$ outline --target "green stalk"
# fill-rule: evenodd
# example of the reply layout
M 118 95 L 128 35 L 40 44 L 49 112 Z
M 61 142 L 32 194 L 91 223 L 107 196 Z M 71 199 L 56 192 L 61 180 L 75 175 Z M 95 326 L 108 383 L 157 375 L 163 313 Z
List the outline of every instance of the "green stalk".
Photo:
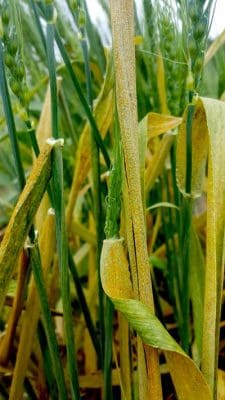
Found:
M 7 123 L 9 135 L 11 143 L 16 169 L 16 173 L 17 173 L 20 191 L 21 191 L 25 185 L 25 176 L 21 159 L 18 142 L 16 133 L 16 129 L 12 109 L 8 88 L 6 80 L 5 69 L 3 57 L 3 44 L 0 38 L 0 90 L 2 98 L 3 106 Z
M 39 18 L 38 13 L 36 2 L 32 0 L 30 0 L 30 4 L 33 12 L 34 13 L 35 21 L 36 24 L 40 35 L 43 46 L 46 52 L 47 52 L 46 45 L 45 37 L 43 31 Z
M 168 288 L 170 299 L 174 308 L 176 315 L 176 305 L 174 297 L 174 284 L 173 263 L 172 257 L 171 240 L 171 227 L 169 224 L 167 220 L 168 216 L 167 210 L 163 207 L 161 211 L 162 221 L 162 225 L 164 232 L 165 238 L 165 242 L 167 258 L 167 262 L 168 278 L 167 276 L 168 284 Z M 161 186 L 159 196 L 161 192 L 162 194 L 163 192 L 163 188 L 166 184 L 165 171 L 164 174 Z
M 192 125 L 193 117 L 195 109 L 195 105 L 191 104 L 188 105 L 187 116 L 186 135 L 186 193 L 190 194 L 191 193 L 191 189 L 192 169 Z
M 175 212 L 178 240 L 178 250 L 176 247 L 177 261 L 175 268 L 176 268 L 175 272 L 176 282 L 178 294 L 179 308 L 177 306 L 178 316 L 178 321 L 179 329 L 182 345 L 188 349 L 188 345 L 186 345 L 186 339 L 185 324 L 187 325 L 187 319 L 189 319 L 189 301 L 185 300 L 184 302 L 184 296 L 186 296 L 189 292 L 188 280 L 186 280 L 186 288 L 183 294 L 183 287 L 184 277 L 187 273 L 190 267 L 185 266 L 183 262 L 188 262 L 183 254 L 184 248 L 184 244 L 183 240 L 185 240 L 183 236 L 184 234 L 183 229 L 185 229 L 185 225 L 182 225 L 183 199 L 178 189 L 176 181 L 176 166 L 175 145 L 173 145 L 170 154 L 171 158 L 171 162 L 172 170 L 171 168 L 173 190 L 175 203 L 178 208 L 179 206 L 180 212 Z M 186 315 L 185 319 L 186 323 L 183 324 L 185 313 Z M 185 311 L 183 315 L 183 309 L 186 309 L 186 313 Z M 186 272 L 184 276 L 184 271 Z
M 102 246 L 104 235 L 102 221 L 103 216 L 102 215 L 101 192 L 100 173 L 99 154 L 99 150 L 97 145 L 92 135 L 91 138 L 91 144 L 92 152 L 91 156 L 92 162 L 93 191 L 94 203 L 94 212 L 96 227 L 97 236 L 96 253 L 96 262 L 98 277 L 98 284 L 99 306 L 99 321 L 100 325 L 101 347 L 101 356 L 103 361 L 104 353 L 105 330 L 104 323 L 104 299 L 100 276 L 100 259 Z
M 167 211 L 168 213 L 170 237 L 170 238 L 172 250 L 172 271 L 173 289 L 173 293 L 175 304 L 175 311 L 177 315 L 178 321 L 180 321 L 180 304 L 181 294 L 180 283 L 178 267 L 179 262 L 177 248 L 175 241 L 175 233 L 172 210 L 170 207 Z M 169 187 L 168 174 L 166 174 L 165 181 L 167 200 L 170 204 L 171 203 L 171 199 Z M 177 210 L 174 210 L 176 214 L 178 214 Z
M 183 198 L 181 204 L 181 213 L 182 233 L 180 245 L 181 246 L 182 264 L 183 269 L 182 272 L 182 287 L 181 306 L 182 316 L 181 331 L 182 347 L 188 354 L 190 350 L 189 345 L 189 322 L 190 312 L 189 289 L 189 272 L 190 254 L 189 256 L 190 248 L 190 234 L 192 218 L 192 205 L 193 201 L 189 198 Z
M 32 127 L 32 125 L 30 121 L 31 120 L 27 120 L 26 122 L 25 120 L 25 123 L 27 127 L 28 131 L 30 135 L 31 143 L 33 149 L 36 157 L 38 157 L 38 156 L 40 152 L 40 151 L 36 136 L 35 131 Z
M 60 281 L 63 308 L 65 337 L 67 352 L 68 367 L 70 378 L 70 382 L 72 395 L 72 399 L 76 400 L 80 399 L 77 365 L 76 360 L 76 354 L 74 340 L 73 324 L 71 303 L 68 266 L 68 243 L 66 234 L 64 201 L 63 192 L 63 169 L 62 148 L 58 147 L 53 152 L 53 201 L 56 217 L 56 226 L 57 248 L 59 257 Z M 53 14 L 53 7 L 51 6 L 46 7 L 47 25 L 47 38 L 46 42 L 47 46 L 47 51 L 48 65 L 50 81 L 51 101 L 52 136 L 56 139 L 59 139 L 58 124 L 58 116 L 57 95 L 56 76 L 54 46 L 54 24 L 52 20 Z
M 8 395 L 9 397 L 7 389 L 5 385 L 5 384 L 0 381 L 0 391 L 2 398 L 2 400 L 8 400 Z
M 109 400 L 113 400 L 112 385 L 112 354 L 113 332 L 113 322 L 114 310 L 114 306 L 110 299 L 107 296 L 105 304 L 105 333 L 106 331 L 105 339 L 104 358 L 103 381 L 103 398 Z
M 101 202 L 101 187 L 100 176 L 99 145 L 94 134 L 94 130 L 91 125 L 91 155 L 92 167 L 93 189 L 94 207 L 94 211 L 96 227 L 97 238 L 96 253 L 96 262 L 98 277 L 98 285 L 99 307 L 99 322 L 100 326 L 101 348 L 102 366 L 104 365 L 103 361 L 104 357 L 105 336 L 106 334 L 104 320 L 104 296 L 102 287 L 101 283 L 100 272 L 100 259 L 104 235 L 103 228 L 102 203 Z M 85 27 L 81 28 L 82 40 L 81 42 L 84 60 L 87 94 L 87 102 L 91 111 L 92 111 L 93 107 L 93 101 L 91 83 L 91 73 L 89 63 L 89 58 Z
M 91 110 L 93 110 L 93 99 L 91 85 L 91 73 L 89 65 L 89 60 L 88 47 L 87 42 L 86 33 L 84 29 L 81 29 L 82 39 L 81 38 L 81 43 L 84 59 L 85 74 L 86 80 L 87 97 L 87 101 Z
M 42 322 L 43 321 L 39 320 L 38 327 L 38 337 L 42 354 L 43 360 L 43 366 L 47 384 L 49 392 L 50 395 L 52 400 L 57 400 L 58 398 L 58 390 L 57 385 L 53 371 L 54 371 L 51 358 L 51 355 L 49 351 L 47 340 L 44 327 Z
M 46 45 L 48 65 L 49 77 L 50 82 L 51 104 L 51 111 L 52 131 L 52 135 L 55 139 L 59 139 L 58 124 L 58 114 L 57 97 L 58 99 L 57 93 L 56 70 L 54 50 L 54 24 L 52 20 L 53 16 L 53 7 L 54 6 L 50 5 L 46 7 L 47 25 L 47 32 Z
M 24 381 L 24 386 L 29 399 L 36 400 L 38 400 L 35 390 L 34 390 L 32 385 L 27 377 L 26 377 Z
M 47 339 L 53 367 L 57 384 L 60 400 L 67 399 L 67 394 L 65 381 L 64 377 L 63 370 L 60 358 L 59 350 L 56 338 L 54 326 L 52 320 L 50 308 L 49 309 L 47 294 L 45 289 L 44 280 L 42 274 L 41 260 L 37 243 L 33 243 L 35 244 L 29 249 L 30 258 L 35 281 L 38 291 L 41 305 L 43 322 Z
M 97 356 L 100 357 L 101 351 L 100 343 L 99 342 L 97 338 L 96 333 L 90 312 L 83 291 L 77 271 L 76 266 L 73 259 L 71 251 L 69 249 L 69 266 L 72 277 L 76 288 L 79 304 L 84 316 L 87 327 L 94 347 L 96 351 Z
M 182 290 L 181 303 L 182 313 L 181 336 L 183 349 L 188 353 L 190 352 L 189 343 L 189 324 L 190 312 L 189 289 L 189 269 L 190 257 L 189 253 L 190 249 L 190 231 L 192 219 L 192 205 L 193 201 L 191 198 L 192 164 L 192 130 L 193 118 L 195 110 L 195 106 L 192 102 L 193 98 L 193 93 L 191 90 L 189 93 L 189 102 L 187 112 L 186 135 L 186 178 L 185 187 L 188 197 L 183 197 L 181 203 L 181 216 L 182 214 L 181 223 L 182 223 L 181 230 L 180 253 L 182 256 Z
M 86 115 L 93 130 L 93 134 L 97 143 L 98 143 L 99 147 L 101 150 L 105 160 L 107 167 L 110 168 L 110 159 L 109 157 L 103 141 L 100 134 L 94 118 L 92 114 L 91 110 L 84 96 L 78 80 L 76 76 L 68 55 L 66 50 L 58 33 L 57 29 L 55 29 L 55 39 L 60 52 L 69 73 L 73 84 L 80 100 Z
M 70 380 L 72 395 L 73 400 L 79 400 L 80 398 L 77 366 L 76 359 L 76 354 L 74 341 L 73 324 L 70 291 L 68 264 L 68 244 L 66 235 L 64 202 L 63 195 L 63 170 L 62 149 L 58 147 L 53 153 L 53 200 L 56 216 L 56 232 L 58 253 L 59 257 L 60 279 L 61 293 L 62 297 L 63 309 L 64 325 L 66 346 L 67 350 L 68 368 L 70 376 Z
M 171 166 L 172 183 L 174 199 L 175 204 L 179 209 L 180 207 L 181 199 L 181 195 L 178 188 L 176 178 L 176 154 L 175 143 L 173 143 L 170 154 Z M 179 241 L 178 243 L 180 243 L 181 234 L 180 225 L 180 214 L 181 213 L 177 212 L 175 214 L 177 230 L 178 237 Z M 179 283 L 179 287 L 180 287 L 181 277 L 181 272 L 179 266 L 179 256 L 178 254 L 177 278 Z
M 118 236 L 119 232 L 119 226 L 118 221 L 120 216 L 121 204 L 122 176 L 122 158 L 120 142 L 119 125 L 117 111 L 116 113 L 114 132 L 114 137 L 115 141 L 114 146 L 114 160 L 113 167 L 111 170 L 108 196 L 107 211 L 105 229 L 106 239 L 109 239 Z M 113 324 L 114 306 L 110 299 L 106 296 L 105 311 L 105 329 L 106 333 L 105 342 L 104 363 L 103 380 L 104 378 L 103 391 L 103 399 L 112 400 L 112 383 L 111 378 L 112 351 L 113 331 Z
M 98 65 L 101 71 L 102 75 L 103 75 L 105 70 L 106 64 L 106 60 L 104 51 L 104 47 L 99 33 L 98 30 L 95 25 L 92 21 L 90 17 L 87 5 L 87 0 L 83 0 L 83 3 L 86 15 L 86 31 L 88 40 L 90 44 L 90 50 L 95 57 L 98 61 Z M 101 6 L 102 6 L 102 1 L 100 2 Z

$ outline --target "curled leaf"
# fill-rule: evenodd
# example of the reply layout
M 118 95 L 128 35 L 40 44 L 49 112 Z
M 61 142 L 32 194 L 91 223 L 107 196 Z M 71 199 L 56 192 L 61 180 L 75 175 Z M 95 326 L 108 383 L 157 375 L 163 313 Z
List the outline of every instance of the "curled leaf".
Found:
M 148 140 L 154 137 L 162 134 L 168 132 L 168 131 L 177 127 L 182 123 L 182 118 L 176 117 L 169 115 L 162 114 L 151 112 L 149 112 L 139 123 L 139 128 L 138 126 L 139 132 L 143 130 L 147 133 Z
M 106 293 L 111 299 L 116 307 L 124 316 L 142 339 L 149 346 L 163 350 L 165 353 L 171 375 L 179 400 L 198 400 L 201 398 L 205 400 L 212 400 L 210 390 L 204 377 L 192 359 L 188 357 L 152 312 L 148 306 L 139 301 L 134 299 L 131 287 L 130 276 L 122 239 L 110 239 L 104 241 L 101 259 L 101 276 L 103 288 Z
M 217 359 L 218 351 L 219 329 L 219 325 L 224 267 L 224 238 L 225 216 L 225 164 L 224 160 L 225 148 L 224 132 L 225 110 L 225 103 L 214 99 L 203 98 L 199 98 L 196 104 L 193 121 L 192 134 L 192 180 L 191 184 L 193 197 L 200 196 L 204 187 L 206 172 L 206 167 L 208 163 L 207 194 L 207 241 L 205 281 L 204 308 L 203 334 L 202 341 L 202 370 L 213 392 L 216 387 Z M 186 111 L 185 113 L 178 137 L 177 150 L 177 179 L 180 190 L 185 194 L 186 158 Z
M 147 208 L 147 210 L 151 210 L 162 207 L 169 208 L 171 208 L 179 210 L 179 208 L 175 205 L 173 203 L 167 202 L 160 202 L 158 203 L 157 203 Z
M 201 195 L 204 183 L 208 150 L 209 144 L 208 142 L 207 127 L 205 112 L 200 99 L 195 106 L 195 110 L 192 125 L 192 188 L 191 197 L 198 197 Z M 186 110 L 183 117 L 183 121 L 180 127 L 178 136 L 177 145 L 177 179 L 180 191 L 185 195 L 186 165 L 186 136 L 187 114 L 187 110 Z

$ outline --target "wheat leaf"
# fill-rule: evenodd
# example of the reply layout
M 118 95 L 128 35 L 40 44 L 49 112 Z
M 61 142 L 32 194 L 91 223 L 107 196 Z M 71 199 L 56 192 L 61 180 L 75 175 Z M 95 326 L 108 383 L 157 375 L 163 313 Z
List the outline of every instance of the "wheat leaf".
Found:
M 139 301 L 134 298 L 129 272 L 128 262 L 124 250 L 122 239 L 110 239 L 104 241 L 101 260 L 101 278 L 103 287 L 106 293 L 111 299 L 116 307 L 125 317 L 142 339 L 144 343 L 164 351 L 168 362 L 170 372 L 179 400 L 198 400 L 201 398 L 205 400 L 212 400 L 212 398 L 209 387 L 204 377 L 194 362 L 181 348 L 166 330 L 158 319 L 152 312 L 148 306 Z
M 217 369 L 219 324 L 222 290 L 222 279 L 224 271 L 224 237 L 225 215 L 224 209 L 225 199 L 225 164 L 224 160 L 225 148 L 224 134 L 225 106 L 224 102 L 213 99 L 203 98 L 199 98 L 196 102 L 193 120 L 192 135 L 192 189 L 191 196 L 196 197 L 201 195 L 205 181 L 206 168 L 208 159 L 207 200 L 207 241 L 204 309 L 202 362 L 202 370 L 213 392 L 216 387 L 216 373 Z M 180 190 L 186 195 L 185 190 L 186 162 L 185 146 L 186 142 L 186 111 L 182 122 L 178 136 L 177 153 L 177 179 Z
M 22 193 L 21 194 L 15 207 L 6 230 L 0 249 L 0 308 L 2 307 L 7 290 L 20 252 L 23 246 L 45 190 L 51 176 L 51 152 L 55 142 L 50 142 L 45 145 L 36 161 Z

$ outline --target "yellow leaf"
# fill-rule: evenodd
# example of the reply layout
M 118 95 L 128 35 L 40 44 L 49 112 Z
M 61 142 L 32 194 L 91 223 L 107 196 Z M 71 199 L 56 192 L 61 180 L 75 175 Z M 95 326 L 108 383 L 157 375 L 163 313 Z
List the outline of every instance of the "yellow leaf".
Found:
M 166 85 L 165 80 L 165 72 L 163 58 L 161 54 L 161 53 L 160 49 L 157 56 L 157 84 L 160 102 L 161 110 L 161 112 L 167 114 L 169 111 L 168 112 L 167 99 Z
M 169 153 L 169 152 L 174 140 L 174 135 L 170 133 L 164 135 L 159 145 L 159 147 L 157 151 L 154 155 L 152 159 L 149 163 L 145 172 L 145 193 L 148 194 L 158 176 L 162 173 L 165 165 L 165 161 Z
M 40 149 L 41 149 L 43 145 L 45 145 L 46 140 L 51 137 L 51 100 L 50 89 L 50 85 L 48 85 L 44 103 L 42 109 L 39 122 L 37 127 L 36 134 L 38 142 Z M 63 78 L 59 77 L 57 79 L 57 93 L 59 90 L 61 85 L 62 79 Z
M 182 118 L 176 117 L 169 115 L 162 114 L 151 112 L 149 112 L 142 120 L 139 124 L 139 132 L 143 130 L 148 133 L 147 134 L 148 140 L 156 136 L 160 135 L 169 131 L 179 126 L 182 122 Z
M 144 186 L 145 188 L 145 192 L 148 193 L 154 183 L 156 179 L 161 173 L 163 171 L 165 160 L 171 147 L 174 137 L 171 133 L 166 136 L 165 135 L 159 144 L 158 149 L 151 160 L 150 160 L 146 170 L 145 169 L 145 164 L 146 142 L 153 138 L 169 131 L 179 126 L 182 122 L 182 118 L 176 117 L 169 115 L 150 112 L 139 122 L 138 128 L 139 144 L 140 170 L 142 183 L 142 190 L 144 193 Z M 143 183 L 143 177 L 145 173 L 145 183 Z
M 117 298 L 121 298 L 125 295 L 126 298 L 134 298 L 131 282 L 130 274 L 129 269 L 127 258 L 124 251 L 123 244 L 123 239 L 108 239 L 104 241 L 104 245 L 102 250 L 101 259 L 101 277 L 102 285 L 106 293 L 111 295 L 109 297 Z M 109 260 L 112 262 L 109 265 Z
M 0 310 L 2 307 L 9 283 L 16 265 L 16 261 L 25 241 L 37 210 L 51 176 L 51 153 L 54 146 L 55 145 L 61 144 L 61 140 L 56 141 L 49 141 L 43 148 L 34 164 L 33 168 L 25 186 L 17 202 L 4 235 L 0 248 Z
M 224 238 L 225 216 L 225 142 L 224 138 L 225 130 L 224 126 L 225 116 L 225 103 L 217 100 L 205 98 L 199 98 L 195 107 L 195 111 L 193 119 L 192 138 L 192 197 L 200 196 L 204 186 L 206 171 L 206 166 L 208 162 L 207 197 L 207 237 L 205 289 L 202 353 L 202 370 L 213 392 L 216 387 L 216 379 L 218 346 L 219 324 L 222 290 L 222 285 L 224 269 Z M 186 111 L 183 120 L 178 137 L 177 150 L 177 180 L 181 191 L 185 194 L 186 160 Z
M 205 112 L 200 99 L 195 106 L 195 113 L 193 118 L 192 127 L 192 185 L 191 183 L 192 190 L 191 197 L 199 197 L 202 192 L 204 183 L 208 148 L 209 145 L 208 142 L 207 125 Z M 177 143 L 177 178 L 179 187 L 181 192 L 185 195 L 186 166 L 186 134 L 187 112 L 184 113 L 183 121 L 180 127 Z
M 215 38 L 213 42 L 211 44 L 206 53 L 206 54 L 204 62 L 205 65 L 213 58 L 216 53 L 225 42 L 225 30 L 223 30 L 221 34 Z
M 135 46 L 143 44 L 143 36 L 139 35 L 138 35 L 134 37 L 134 42 Z

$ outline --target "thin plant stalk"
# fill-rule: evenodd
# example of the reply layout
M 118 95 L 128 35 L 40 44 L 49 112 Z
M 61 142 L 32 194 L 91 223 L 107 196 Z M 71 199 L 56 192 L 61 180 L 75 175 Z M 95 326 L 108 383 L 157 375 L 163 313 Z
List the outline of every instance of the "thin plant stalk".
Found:
M 101 356 L 102 360 L 101 364 L 103 365 L 104 349 L 105 337 L 104 314 L 104 298 L 103 291 L 101 283 L 100 274 L 100 260 L 103 238 L 104 238 L 103 225 L 103 221 L 101 197 L 100 167 L 100 163 L 99 156 L 100 156 L 99 147 L 95 137 L 92 125 L 90 130 L 91 134 L 91 156 L 92 172 L 93 186 L 94 208 L 94 212 L 96 227 L 97 244 L 96 245 L 96 262 L 98 277 L 98 285 L 99 307 L 99 322 L 100 326 L 101 348 Z M 81 33 L 82 37 L 81 44 L 83 53 L 86 81 L 87 98 L 87 102 L 92 113 L 93 111 L 93 100 L 91 82 L 91 73 L 89 63 L 89 58 L 87 40 L 85 27 L 81 27 Z
M 25 175 L 23 169 L 19 148 L 16 132 L 16 129 L 12 109 L 8 88 L 6 80 L 5 69 L 3 57 L 3 43 L 0 37 L 0 89 L 3 102 L 3 106 L 5 114 L 12 148 L 18 179 L 20 191 L 21 191 L 25 185 Z
M 54 18 L 53 13 L 54 13 L 53 9 L 54 8 L 50 5 L 46 7 L 46 14 L 48 19 L 47 24 L 47 31 L 46 35 L 47 35 L 46 41 L 47 55 L 49 75 L 50 82 L 51 102 L 51 110 L 52 132 L 52 136 L 57 140 L 59 136 L 58 127 L 58 119 L 57 92 L 56 73 L 56 69 L 54 51 L 54 24 L 52 20 Z
M 188 104 L 187 114 L 186 135 L 186 174 L 185 187 L 187 195 L 182 198 L 181 205 L 182 220 L 181 231 L 181 244 L 180 242 L 181 249 L 180 249 L 182 260 L 182 289 L 181 304 L 182 312 L 181 333 L 182 347 L 188 354 L 190 350 L 189 328 L 190 312 L 189 289 L 189 281 L 188 277 L 190 268 L 189 269 L 190 251 L 190 234 L 192 218 L 192 208 L 193 200 L 191 199 L 192 169 L 192 128 L 195 106 L 192 102 L 194 92 L 190 91 L 189 96 L 190 104 Z
M 122 159 L 119 129 L 118 116 L 115 103 L 114 107 L 115 109 L 114 138 L 114 159 L 113 166 L 111 170 L 107 203 L 107 211 L 105 229 L 106 239 L 108 239 L 119 236 L 119 228 L 118 221 L 120 216 L 121 204 L 122 176 Z M 112 364 L 112 352 L 113 330 L 113 324 L 114 306 L 110 299 L 107 296 L 105 306 L 105 326 L 106 334 L 105 341 L 104 364 L 103 379 L 104 377 L 103 392 L 103 398 L 111 400 L 112 398 L 112 384 L 111 380 L 112 378 L 111 374 Z
M 43 322 L 50 352 L 53 366 L 54 366 L 56 380 L 59 393 L 60 399 L 65 400 L 68 398 L 67 395 L 65 380 L 61 363 L 60 358 L 59 350 L 52 320 L 51 313 L 48 303 L 47 294 L 45 289 L 44 280 L 42 274 L 41 260 L 37 243 L 34 243 L 29 250 L 31 261 L 32 269 L 39 296 L 40 301 L 43 314 Z M 12 393 L 12 399 L 15 398 Z
M 43 364 L 44 372 L 46 377 L 46 381 L 50 395 L 52 400 L 57 400 L 58 398 L 58 392 L 57 385 L 53 371 L 53 367 L 51 357 L 49 350 L 46 336 L 45 331 L 43 324 L 41 320 L 40 319 L 37 327 L 37 331 L 40 347 L 41 352 L 43 359 Z
M 96 332 L 92 319 L 85 296 L 83 292 L 82 285 L 81 285 L 76 266 L 74 261 L 70 249 L 69 252 L 69 266 L 71 273 L 76 289 L 78 297 L 78 300 L 82 311 L 84 315 L 85 321 L 94 347 L 96 351 L 97 356 L 100 357 L 101 351 L 100 344 L 96 334 Z
M 47 52 L 46 45 L 45 37 L 43 31 L 39 18 L 38 13 L 36 2 L 32 0 L 29 0 L 29 2 L 31 6 L 33 13 L 34 13 L 35 21 L 38 30 L 41 38 L 41 41 L 46 52 Z
M 64 202 L 63 193 L 63 171 L 62 148 L 58 147 L 53 152 L 53 201 L 56 217 L 56 229 L 57 247 L 59 258 L 61 292 L 63 305 L 64 317 L 64 324 L 65 338 L 67 350 L 68 370 L 69 370 L 72 398 L 75 400 L 79 400 L 80 396 L 78 378 L 78 374 L 74 338 L 72 314 L 69 281 L 68 256 L 68 243 L 66 235 Z M 47 46 L 47 55 L 50 80 L 51 102 L 52 135 L 56 140 L 59 138 L 58 123 L 57 91 L 54 46 L 54 34 L 53 7 L 50 5 L 46 7 L 47 25 L 47 36 L 46 40 Z
M 75 344 L 74 340 L 73 323 L 71 303 L 69 280 L 68 257 L 68 243 L 66 234 L 64 202 L 63 195 L 63 170 L 62 149 L 58 148 L 53 154 L 53 197 L 53 201 L 55 206 L 56 218 L 56 231 L 57 245 L 59 257 L 60 279 L 62 300 L 63 304 L 63 310 L 65 338 L 66 342 L 68 366 L 72 396 L 73 400 L 79 400 L 80 398 L 77 363 L 76 360 Z
M 181 244 L 180 242 L 181 249 L 180 249 L 182 257 L 182 287 L 181 308 L 182 312 L 181 333 L 182 347 L 188 354 L 190 350 L 189 327 L 190 310 L 189 289 L 189 281 L 188 277 L 189 273 L 190 254 L 189 256 L 190 248 L 190 236 L 192 217 L 192 207 L 193 201 L 190 199 L 183 198 L 181 202 L 181 211 L 182 215 L 181 222 L 182 220 L 182 225 Z
M 79 97 L 84 110 L 91 125 L 93 129 L 93 133 L 95 137 L 96 142 L 98 143 L 99 147 L 101 150 L 104 157 L 104 159 L 108 168 L 110 167 L 110 159 L 107 152 L 103 141 L 101 137 L 94 118 L 86 100 L 84 96 L 78 80 L 76 76 L 71 63 L 69 57 L 60 37 L 58 32 L 56 28 L 55 30 L 55 39 L 60 52 L 68 71 L 71 78 L 72 82 Z

